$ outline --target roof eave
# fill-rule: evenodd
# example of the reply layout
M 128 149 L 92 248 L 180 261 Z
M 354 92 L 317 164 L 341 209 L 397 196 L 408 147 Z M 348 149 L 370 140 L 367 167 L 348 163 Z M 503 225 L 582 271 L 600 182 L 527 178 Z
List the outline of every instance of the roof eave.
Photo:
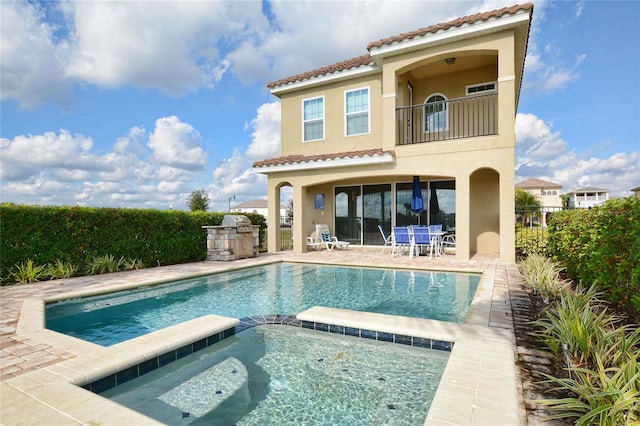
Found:
M 474 37 L 484 34 L 488 34 L 519 26 L 530 20 L 530 10 L 519 10 L 513 14 L 494 18 L 484 21 L 480 21 L 472 23 L 468 23 L 458 27 L 453 27 L 433 33 L 427 33 L 421 36 L 417 36 L 411 39 L 400 41 L 378 47 L 372 47 L 369 52 L 374 61 L 378 64 L 386 57 L 393 56 L 443 44 Z
M 328 74 L 324 74 L 319 76 L 293 82 L 275 87 L 271 89 L 271 94 L 280 97 L 280 96 L 289 92 L 312 87 L 330 82 L 335 82 L 343 80 L 375 74 L 381 72 L 380 68 L 376 64 L 372 64 L 346 70 L 338 71 Z
M 288 164 L 282 164 L 253 167 L 257 172 L 266 174 L 270 173 L 299 171 L 304 170 L 321 169 L 347 167 L 362 166 L 385 164 L 389 164 L 394 163 L 394 156 L 390 153 L 383 153 L 383 154 L 372 156 L 366 156 L 354 158 L 347 158 L 312 160 Z

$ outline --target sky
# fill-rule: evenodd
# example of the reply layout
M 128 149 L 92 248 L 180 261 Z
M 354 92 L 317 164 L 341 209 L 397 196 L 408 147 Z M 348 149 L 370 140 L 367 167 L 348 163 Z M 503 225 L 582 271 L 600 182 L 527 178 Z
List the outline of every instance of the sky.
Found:
M 269 82 L 365 54 L 369 42 L 468 15 L 519 3 L 515 1 L 205 1 L 0 1 L 0 201 L 24 204 L 171 209 L 187 209 L 187 196 L 201 187 L 210 195 L 210 211 L 226 211 L 229 205 L 266 197 L 267 177 L 252 170 L 253 162 L 279 156 L 280 103 L 266 87 Z M 587 186 L 608 189 L 613 197 L 626 197 L 640 182 L 640 1 L 536 1 L 516 125 L 516 182 L 534 177 L 562 184 L 564 193 Z

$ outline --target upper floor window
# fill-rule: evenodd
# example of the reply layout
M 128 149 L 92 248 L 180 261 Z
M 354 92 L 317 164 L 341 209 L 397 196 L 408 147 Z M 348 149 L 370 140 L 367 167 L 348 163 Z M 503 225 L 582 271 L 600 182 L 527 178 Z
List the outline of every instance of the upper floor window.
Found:
M 466 96 L 473 95 L 478 95 L 488 93 L 495 93 L 497 90 L 496 82 L 488 82 L 484 83 L 476 84 L 466 86 Z
M 428 97 L 425 102 L 425 132 L 447 131 L 449 127 L 448 106 L 447 98 L 441 94 L 433 94 Z
M 320 97 L 304 100 L 303 101 L 303 140 L 304 142 L 324 139 L 324 97 Z
M 348 136 L 369 133 L 369 88 L 363 88 L 346 92 L 345 93 L 345 117 L 346 135 Z

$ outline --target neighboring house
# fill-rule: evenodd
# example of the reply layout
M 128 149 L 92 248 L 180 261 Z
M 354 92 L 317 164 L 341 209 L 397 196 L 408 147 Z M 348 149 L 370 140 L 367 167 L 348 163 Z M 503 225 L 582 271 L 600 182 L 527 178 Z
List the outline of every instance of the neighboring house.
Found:
M 636 187 L 631 189 L 631 190 L 634 194 L 634 196 L 639 197 L 640 197 L 640 186 Z
M 569 208 L 590 208 L 604 204 L 609 198 L 608 190 L 590 187 L 587 187 L 575 190 L 568 193 L 569 197 Z
M 514 190 L 515 178 L 515 123 L 533 8 L 531 3 L 464 17 L 369 43 L 368 54 L 269 83 L 270 92 L 281 99 L 281 157 L 254 162 L 254 170 L 268 175 L 269 217 L 278 215 L 281 187 L 292 186 L 294 211 L 294 253 L 306 251 L 305 237 L 313 232 L 315 223 L 327 223 L 335 235 L 353 245 L 381 245 L 383 240 L 376 225 L 382 225 L 388 233 L 393 225 L 439 223 L 457 235 L 457 259 L 468 259 L 475 254 L 499 254 L 503 261 L 515 262 Z M 411 211 L 412 182 L 415 175 L 421 185 L 425 210 L 418 216 Z M 269 252 L 280 250 L 279 220 L 269 222 Z M 430 6 L 425 2 L 425 17 Z
M 237 204 L 231 207 L 230 211 L 233 213 L 255 213 L 260 214 L 264 216 L 267 221 L 268 217 L 268 201 L 263 199 L 255 199 L 250 201 Z M 283 205 L 280 206 L 279 217 L 286 217 L 286 207 Z
M 560 196 L 560 191 L 563 185 L 535 178 L 531 178 L 522 181 L 516 184 L 514 188 L 524 190 L 530 193 L 539 200 L 542 213 L 541 216 L 542 226 L 546 227 L 549 214 L 554 211 L 562 209 L 562 200 Z

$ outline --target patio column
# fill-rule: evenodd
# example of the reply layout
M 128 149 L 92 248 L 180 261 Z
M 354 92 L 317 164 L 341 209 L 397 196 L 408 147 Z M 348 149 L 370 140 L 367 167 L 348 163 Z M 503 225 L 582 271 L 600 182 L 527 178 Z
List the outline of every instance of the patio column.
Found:
M 268 184 L 268 212 L 267 233 L 268 240 L 267 245 L 268 252 L 273 253 L 280 251 L 281 243 L 280 220 L 280 190 L 277 182 L 271 181 Z
M 456 236 L 456 259 L 465 261 L 470 259 L 470 214 L 470 178 L 467 174 L 456 176 Z
M 297 185 L 292 182 L 293 188 L 293 204 L 294 208 L 292 236 L 293 236 L 293 252 L 296 254 L 300 254 L 306 252 L 306 228 L 304 224 L 307 213 L 308 207 L 305 203 L 307 189 L 299 184 Z

